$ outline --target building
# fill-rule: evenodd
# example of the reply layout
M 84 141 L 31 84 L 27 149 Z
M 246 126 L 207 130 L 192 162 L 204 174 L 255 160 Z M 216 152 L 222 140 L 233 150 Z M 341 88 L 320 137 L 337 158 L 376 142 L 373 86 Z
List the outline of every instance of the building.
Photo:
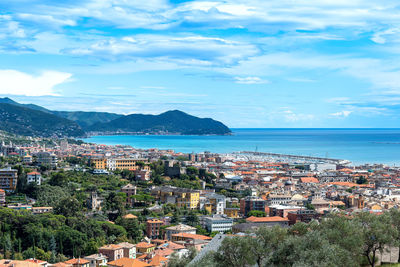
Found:
M 92 191 L 94 192 L 91 192 L 91 196 L 90 197 L 87 201 L 87 206 L 90 210 L 95 211 L 101 210 L 102 204 L 104 202 L 104 198 L 103 197 L 99 197 L 96 191 Z
M 136 245 L 136 251 L 137 255 L 149 254 L 150 253 L 155 250 L 156 246 L 153 244 L 145 242 L 141 242 L 137 244 Z
M 53 211 L 53 207 L 32 207 L 32 212 L 34 215 L 46 213 L 49 213 Z
M 275 205 L 284 205 L 290 202 L 292 198 L 292 196 L 290 195 L 283 195 L 269 194 L 267 200 L 267 204 L 268 206 Z
M 158 238 L 160 234 L 160 227 L 164 224 L 163 221 L 156 219 L 151 219 L 146 221 L 146 234 L 148 238 L 154 239 Z
M 17 172 L 18 174 L 17 170 L 11 169 L 11 167 L 7 167 L 9 168 L 1 169 L 0 170 L 0 189 L 2 189 L 6 191 L 14 191 L 16 188 L 18 177 Z
M 134 205 L 135 199 L 131 197 L 137 194 L 137 188 L 136 186 L 131 184 L 127 184 L 121 188 L 121 192 L 125 193 L 127 196 L 126 203 L 132 206 Z
M 6 196 L 5 191 L 2 189 L 0 189 L 0 205 L 4 205 L 6 202 L 6 198 L 5 198 Z
M 204 218 L 204 225 L 206 229 L 210 232 L 222 232 L 231 231 L 232 229 L 233 223 L 233 219 L 223 215 L 216 215 L 212 216 L 208 216 Z
M 261 211 L 265 212 L 265 208 L 266 204 L 264 199 L 252 196 L 248 196 L 240 200 L 240 212 L 245 216 L 247 216 L 248 212 L 252 211 L 253 210 Z
M 106 266 L 107 264 L 107 257 L 105 255 L 99 254 L 92 254 L 94 255 L 90 255 L 83 258 L 88 261 L 89 261 L 89 267 L 95 267 Z
M 56 155 L 48 152 L 40 152 L 36 154 L 36 161 L 39 166 L 49 166 L 53 168 L 57 167 L 58 161 L 58 159 Z
M 248 218 L 247 217 L 246 222 L 251 223 L 259 224 L 260 225 L 269 227 L 277 225 L 280 226 L 284 227 L 289 225 L 289 221 L 288 218 L 284 218 L 279 216 L 267 217 L 256 217 L 252 216 Z
M 239 218 L 239 210 L 241 209 L 237 208 L 225 208 L 224 210 L 224 214 L 231 218 Z
M 298 222 L 302 222 L 307 223 L 311 222 L 313 220 L 317 220 L 323 215 L 313 210 L 307 210 L 301 209 L 301 210 L 290 212 L 288 214 L 289 225 L 293 225 Z
M 195 209 L 199 207 L 200 195 L 200 191 L 190 189 L 173 187 L 171 186 L 163 186 L 159 187 L 154 187 L 151 192 L 154 197 L 162 203 L 165 204 L 170 203 L 175 204 L 179 207 L 184 207 L 192 209 Z
M 177 224 L 179 225 L 167 227 L 165 230 L 166 232 L 166 238 L 169 240 L 171 240 L 173 234 L 185 233 L 192 234 L 196 234 L 196 229 L 197 228 L 182 224 Z
M 272 217 L 274 216 L 287 217 L 289 212 L 294 212 L 301 209 L 306 209 L 303 207 L 295 206 L 291 206 L 281 205 L 277 204 L 279 205 L 275 205 L 269 206 L 269 216 Z
M 124 252 L 123 248 L 121 246 L 113 244 L 110 244 L 99 248 L 99 253 L 105 255 L 108 259 L 108 261 L 112 261 L 123 258 Z
M 38 265 L 42 267 L 47 267 L 49 265 L 47 261 L 45 261 L 33 258 L 29 258 L 31 259 L 26 259 L 25 262 L 40 264 Z
M 0 260 L 0 266 L 3 267 L 43 267 L 38 263 L 30 262 L 19 260 L 1 259 Z
M 74 258 L 64 262 L 65 264 L 69 264 L 73 266 L 71 267 L 89 267 L 89 261 L 85 259 L 78 258 Z
M 33 161 L 32 156 L 28 155 L 24 155 L 26 156 L 23 156 L 22 160 L 24 164 L 31 164 Z
M 37 183 L 35 184 L 39 185 L 41 184 L 41 180 L 42 178 L 40 173 L 36 171 L 31 172 L 27 173 L 27 181 L 28 185 L 30 183 Z
M 180 166 L 178 162 L 174 161 L 165 161 L 164 164 L 164 173 L 166 176 L 173 177 L 178 177 L 183 174 L 186 174 L 186 169 Z
M 203 208 L 209 212 L 211 214 L 217 214 L 221 215 L 224 214 L 224 210 L 226 206 L 226 197 L 223 195 L 218 194 L 214 193 L 209 194 L 205 195 L 206 201 Z
M 117 260 L 108 262 L 107 265 L 107 266 L 112 267 L 144 267 L 151 266 L 151 265 L 143 261 L 137 260 L 139 259 L 122 258 Z
M 136 180 L 147 181 L 149 181 L 151 176 L 151 171 L 147 169 L 136 169 L 138 170 L 134 170 L 134 173 Z
M 107 169 L 107 159 L 105 158 L 90 158 L 90 164 L 94 169 L 105 170 Z
M 128 242 L 121 242 L 123 243 L 119 243 L 118 246 L 122 247 L 123 251 L 123 256 L 124 258 L 128 258 L 135 259 L 136 257 L 136 247 L 135 245 Z

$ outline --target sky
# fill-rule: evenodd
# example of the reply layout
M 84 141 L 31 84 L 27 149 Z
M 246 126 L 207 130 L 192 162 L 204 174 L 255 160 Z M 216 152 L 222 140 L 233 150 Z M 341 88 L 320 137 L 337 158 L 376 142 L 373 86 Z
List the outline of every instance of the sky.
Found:
M 233 0 L 227 1 L 137 0 L 0 0 L 0 96 L 9 97 L 21 103 L 33 103 L 55 110 L 105 111 L 126 114 L 137 113 L 158 114 L 168 110 L 178 109 L 196 116 L 215 118 L 234 128 L 308 128 L 312 127 L 321 128 L 400 128 L 400 2 L 387 0 L 321 0 L 317 1 L 301 0 Z

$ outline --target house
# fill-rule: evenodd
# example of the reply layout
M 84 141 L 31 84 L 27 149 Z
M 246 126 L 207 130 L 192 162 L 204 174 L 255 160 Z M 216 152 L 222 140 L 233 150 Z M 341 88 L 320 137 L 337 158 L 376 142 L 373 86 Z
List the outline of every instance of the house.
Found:
M 30 262 L 19 260 L 1 259 L 0 260 L 0 266 L 3 267 L 40 267 L 42 266 L 38 263 Z
M 169 186 L 162 186 L 160 187 L 156 187 L 152 188 L 151 193 L 157 200 L 164 204 L 170 203 L 175 204 L 179 207 L 184 207 L 192 209 L 198 208 L 200 199 L 200 192 L 197 190 L 188 189 Z
M 215 193 L 205 194 L 205 204 L 204 202 L 203 207 L 200 207 L 200 209 L 204 209 L 208 211 L 211 214 L 224 214 L 224 209 L 226 206 L 226 197 L 223 195 L 217 194 Z
M 177 234 L 173 234 L 171 237 L 172 241 L 174 242 L 185 241 L 183 242 L 194 240 L 203 240 L 207 241 L 212 239 L 212 238 L 207 236 L 196 234 L 183 233 L 179 233 Z
M 32 212 L 34 215 L 46 213 L 49 213 L 53 211 L 53 207 L 32 207 Z
M 42 178 L 40 173 L 38 172 L 35 171 L 27 173 L 27 181 L 28 185 L 30 183 L 34 183 L 38 185 L 42 184 L 41 183 L 41 180 Z
M 135 245 L 128 242 L 123 242 L 116 245 L 122 247 L 123 251 L 123 256 L 124 258 L 128 258 L 135 259 L 136 257 L 136 247 Z
M 105 255 L 101 254 L 94 254 L 84 257 L 84 259 L 89 261 L 89 267 L 95 267 L 106 266 L 107 264 L 107 257 Z
M 150 262 L 149 265 L 153 267 L 166 267 L 168 262 L 168 259 L 165 257 L 159 255 L 155 255 Z
M 268 206 L 273 205 L 280 204 L 278 205 L 283 205 L 287 204 L 291 201 L 292 197 L 291 195 L 275 194 L 270 194 L 268 195 L 267 204 Z
M 131 197 L 137 194 L 137 188 L 136 186 L 131 184 L 127 184 L 121 188 L 121 192 L 125 193 L 127 196 L 126 203 L 132 206 L 133 206 L 135 199 Z
M 298 222 L 300 222 L 309 223 L 310 221 L 319 219 L 322 215 L 322 214 L 315 212 L 317 211 L 311 210 L 300 209 L 300 210 L 289 212 L 288 215 L 289 225 L 293 225 Z
M 40 264 L 38 265 L 42 267 L 46 267 L 48 266 L 48 262 L 46 261 L 40 260 L 33 258 L 29 258 L 31 259 L 26 259 L 25 262 L 35 263 Z
M 108 259 L 108 261 L 115 261 L 115 260 L 123 258 L 124 252 L 123 248 L 121 246 L 113 244 L 110 244 L 99 248 L 99 253 L 105 255 Z
M 22 160 L 24 164 L 31 164 L 33 162 L 32 157 L 33 156 L 28 155 L 24 155 L 26 156 L 23 156 Z
M 171 240 L 172 235 L 175 234 L 183 233 L 196 234 L 196 233 L 197 228 L 182 224 L 177 224 L 179 225 L 167 227 L 165 230 L 166 230 L 166 238 L 169 240 Z
M 17 170 L 13 169 L 10 167 L 7 168 L 3 169 L 0 169 L 0 189 L 2 189 L 6 191 L 14 191 L 16 188 L 18 177 L 17 172 L 18 174 Z
M 152 266 L 147 263 L 139 260 L 138 259 L 123 258 L 113 261 L 107 263 L 107 266 L 112 267 L 145 267 Z
M 134 173 L 136 180 L 147 181 L 151 180 L 150 179 L 151 173 L 151 171 L 147 169 L 137 169 L 139 170 L 134 170 Z
M 163 221 L 156 219 L 150 219 L 146 221 L 146 236 L 152 239 L 157 239 L 160 234 L 160 228 L 164 223 Z
M 273 217 L 274 216 L 287 217 L 288 213 L 302 209 L 305 207 L 295 206 L 278 205 L 280 204 L 276 205 L 269 206 L 269 216 Z
M 5 198 L 6 196 L 5 191 L 2 189 L 0 189 L 0 205 L 4 205 L 6 202 L 6 198 Z
M 239 218 L 239 210 L 241 209 L 237 208 L 225 208 L 224 210 L 224 214 L 231 218 Z
M 206 229 L 210 232 L 223 232 L 230 231 L 232 228 L 233 223 L 233 219 L 225 215 L 212 215 L 214 216 L 210 216 L 204 217 L 204 225 Z
M 64 263 L 72 265 L 72 267 L 89 267 L 89 261 L 85 259 L 78 258 L 74 258 L 64 262 Z
M 137 244 L 136 245 L 136 250 L 138 255 L 148 254 L 155 250 L 156 246 L 153 244 L 145 242 L 141 242 Z

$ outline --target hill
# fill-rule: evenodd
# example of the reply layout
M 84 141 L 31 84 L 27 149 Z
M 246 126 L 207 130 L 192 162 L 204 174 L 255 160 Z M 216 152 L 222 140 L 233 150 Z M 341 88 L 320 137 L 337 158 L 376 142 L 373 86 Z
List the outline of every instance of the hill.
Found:
M 52 113 L 58 116 L 74 121 L 80 125 L 84 129 L 94 124 L 99 123 L 105 123 L 121 117 L 124 116 L 119 114 L 103 112 L 93 112 L 73 111 L 52 111 Z
M 222 123 L 209 118 L 199 118 L 188 114 L 178 110 L 173 110 L 157 115 L 132 114 L 118 118 L 107 123 L 97 123 L 88 128 L 89 131 L 124 133 L 151 133 L 160 134 L 173 133 L 185 135 L 206 135 L 210 134 L 217 135 L 223 135 L 231 133 L 230 129 Z
M 231 133 L 230 129 L 222 123 L 209 118 L 200 118 L 190 115 L 178 110 L 169 111 L 158 115 L 148 115 L 140 114 L 122 115 L 113 113 L 101 112 L 65 111 L 53 111 L 34 104 L 21 104 L 6 97 L 7 98 L 0 98 L 1 111 L 0 120 L 5 122 L 0 125 L 0 130 L 5 130 L 16 134 L 27 135 L 33 135 L 46 137 L 55 135 L 58 136 L 79 136 L 84 134 L 84 132 L 96 132 L 101 134 L 108 133 L 116 134 L 137 133 L 166 134 L 199 135 L 223 135 Z
M 18 105 L 10 103 L 0 103 L 0 130 L 1 130 L 21 135 L 38 136 L 48 137 L 57 136 L 80 136 L 84 135 L 84 132 L 78 124 L 64 118 L 42 111 L 29 108 L 22 105 Z

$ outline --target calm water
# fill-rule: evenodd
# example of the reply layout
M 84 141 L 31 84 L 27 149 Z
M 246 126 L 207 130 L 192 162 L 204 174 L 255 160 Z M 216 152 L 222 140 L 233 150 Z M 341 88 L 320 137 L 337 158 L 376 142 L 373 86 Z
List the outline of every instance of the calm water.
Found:
M 111 145 L 121 144 L 146 149 L 150 148 L 169 149 L 184 153 L 209 151 L 213 152 L 222 153 L 241 151 L 252 151 L 267 152 L 336 158 L 349 160 L 357 164 L 364 163 L 373 163 L 400 164 L 400 129 L 232 129 L 234 135 L 230 136 L 156 136 L 152 135 L 142 136 L 95 136 L 83 140 L 88 142 Z

